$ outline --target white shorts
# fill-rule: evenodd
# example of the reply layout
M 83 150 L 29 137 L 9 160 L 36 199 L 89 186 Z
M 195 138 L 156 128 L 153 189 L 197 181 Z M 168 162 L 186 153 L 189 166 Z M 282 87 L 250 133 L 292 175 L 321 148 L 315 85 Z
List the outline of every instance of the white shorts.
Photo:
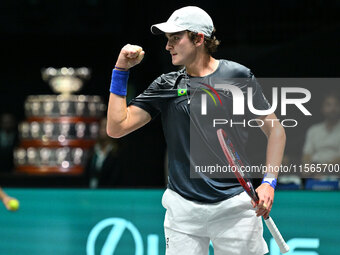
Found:
M 190 201 L 182 197 L 177 193 L 169 189 L 164 192 L 162 199 L 162 204 L 166 211 L 164 223 L 167 255 L 208 255 L 210 240 L 214 248 L 214 255 L 262 255 L 268 252 L 268 248 L 263 236 L 263 227 L 261 217 L 256 217 L 255 211 L 252 207 L 250 197 L 244 192 L 225 201 L 212 204 L 206 204 Z

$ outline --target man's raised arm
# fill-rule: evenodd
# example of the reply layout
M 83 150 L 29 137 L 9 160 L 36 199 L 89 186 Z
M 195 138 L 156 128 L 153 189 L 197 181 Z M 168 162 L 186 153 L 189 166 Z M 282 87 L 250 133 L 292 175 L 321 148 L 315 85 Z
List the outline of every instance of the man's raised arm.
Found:
M 143 126 L 151 120 L 150 114 L 144 110 L 136 106 L 131 106 L 127 107 L 126 100 L 127 88 L 127 84 L 130 68 L 140 63 L 144 56 L 145 52 L 139 46 L 127 44 L 121 50 L 116 63 L 112 76 L 110 91 L 110 95 L 107 114 L 107 134 L 112 137 L 117 138 L 121 137 Z

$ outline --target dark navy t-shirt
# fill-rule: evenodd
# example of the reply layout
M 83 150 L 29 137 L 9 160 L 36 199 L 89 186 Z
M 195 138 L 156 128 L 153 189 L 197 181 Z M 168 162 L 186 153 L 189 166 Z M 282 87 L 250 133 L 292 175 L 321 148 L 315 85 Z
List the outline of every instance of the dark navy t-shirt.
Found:
M 235 62 L 224 60 L 219 60 L 218 68 L 212 73 L 204 77 L 192 77 L 187 74 L 185 69 L 161 75 L 141 94 L 130 102 L 130 105 L 138 106 L 148 112 L 153 119 L 161 112 L 162 124 L 165 138 L 167 142 L 169 165 L 168 187 L 187 199 L 204 203 L 215 203 L 229 198 L 243 191 L 242 187 L 235 178 L 213 178 L 206 174 L 200 174 L 194 178 L 189 171 L 200 165 L 209 164 L 227 164 L 223 157 L 223 151 L 217 146 L 218 141 L 216 134 L 217 127 L 213 127 L 212 123 L 214 118 L 223 119 L 237 123 L 241 123 L 257 117 L 249 111 L 246 104 L 244 108 L 244 115 L 233 115 L 233 97 L 229 90 L 215 89 L 217 84 L 231 84 L 239 88 L 243 92 L 245 100 L 247 99 L 248 88 L 252 87 L 252 99 L 254 108 L 258 110 L 265 110 L 271 108 L 254 76 L 249 69 Z M 250 164 L 245 152 L 245 147 L 248 136 L 247 128 L 240 124 L 231 126 L 226 124 L 223 129 L 227 132 L 245 165 Z M 207 114 L 202 115 L 201 97 L 205 93 L 211 94 L 206 101 Z M 214 96 L 213 92 L 217 92 L 219 97 Z

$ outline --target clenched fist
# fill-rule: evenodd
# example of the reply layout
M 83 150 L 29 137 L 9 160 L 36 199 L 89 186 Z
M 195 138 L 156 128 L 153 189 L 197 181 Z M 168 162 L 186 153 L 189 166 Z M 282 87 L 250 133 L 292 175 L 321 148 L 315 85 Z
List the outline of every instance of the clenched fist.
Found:
M 120 68 L 129 69 L 134 66 L 140 63 L 142 60 L 145 54 L 145 53 L 141 47 L 136 45 L 127 44 L 121 50 L 116 63 L 116 66 Z

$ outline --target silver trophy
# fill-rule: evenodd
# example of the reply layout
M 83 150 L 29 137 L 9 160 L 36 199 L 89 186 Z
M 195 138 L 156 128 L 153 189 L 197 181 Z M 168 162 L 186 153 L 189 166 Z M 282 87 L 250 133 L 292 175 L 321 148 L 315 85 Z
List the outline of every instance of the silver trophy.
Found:
M 85 103 L 83 102 L 76 102 L 76 115 L 81 116 L 83 116 L 84 115 Z
M 59 104 L 59 113 L 61 116 L 68 115 L 70 107 L 70 103 L 67 101 L 61 101 Z
M 56 166 L 66 168 L 76 166 L 85 166 L 87 160 L 88 150 L 78 147 L 73 148 L 69 147 L 58 148 L 36 147 L 29 147 L 27 148 L 16 148 L 14 151 L 14 163 L 18 166 L 32 166 L 30 167 L 38 166 L 36 167 L 45 166 Z
M 65 123 L 63 122 L 59 124 L 59 126 L 60 134 L 64 136 L 64 137 L 68 137 L 69 135 L 70 127 L 70 123 L 65 122 L 67 123 Z
M 78 124 L 77 122 L 75 126 L 76 132 L 76 137 L 79 139 L 84 138 L 85 133 L 86 129 L 86 124 L 83 122 L 78 122 Z
M 73 164 L 76 165 L 80 165 L 82 163 L 83 159 L 83 149 L 79 148 L 75 148 L 75 150 L 74 148 L 72 152 Z
M 40 113 L 40 109 L 41 107 L 39 102 L 33 102 L 31 106 L 31 110 L 34 116 L 35 115 L 39 115 Z
M 54 126 L 54 124 L 53 123 L 48 121 L 48 122 L 43 123 L 43 127 L 44 133 L 43 137 L 50 138 L 53 136 Z
M 44 148 L 40 149 L 40 164 L 43 165 L 49 165 L 51 161 L 51 150 L 48 148 Z
M 29 147 L 27 150 L 27 160 L 29 165 L 36 165 L 38 162 L 38 158 L 37 149 L 33 148 L 34 147 Z
M 19 136 L 22 141 L 22 145 L 14 151 L 14 159 L 18 171 L 24 172 L 48 174 L 58 172 L 68 174 L 70 170 L 74 174 L 79 174 L 83 172 L 87 159 L 88 151 L 90 151 L 89 145 L 94 144 L 95 140 L 98 136 L 99 128 L 98 122 L 104 114 L 106 107 L 99 96 L 89 95 L 75 95 L 75 93 L 81 90 L 84 81 L 90 79 L 90 70 L 84 67 L 80 68 L 69 68 L 63 67 L 59 69 L 50 67 L 41 70 L 43 80 L 49 83 L 50 87 L 58 95 L 31 95 L 26 99 L 24 107 L 27 120 L 19 125 Z M 75 165 L 78 168 L 72 170 Z
M 68 154 L 70 149 L 67 147 L 62 147 L 64 148 L 60 148 L 56 150 L 56 158 L 57 164 L 62 165 L 62 163 L 66 161 L 67 159 Z
M 91 123 L 90 126 L 90 136 L 92 139 L 96 139 L 98 137 L 99 129 L 99 125 L 96 121 L 95 123 Z
M 54 106 L 54 102 L 50 100 L 48 101 L 46 101 L 43 103 L 44 107 L 43 106 L 44 111 L 44 115 L 49 116 L 52 114 Z
M 16 165 L 22 165 L 26 164 L 26 150 L 22 148 L 17 148 L 19 149 L 14 150 L 14 161 Z
M 29 125 L 31 125 L 30 129 L 31 133 L 31 137 L 34 139 L 36 139 L 40 137 L 40 126 L 38 122 L 34 121 L 35 122 L 31 122 L 31 124 Z
M 19 125 L 19 133 L 21 137 L 22 138 L 24 139 L 30 137 L 30 127 L 29 123 L 25 122 L 21 123 Z

